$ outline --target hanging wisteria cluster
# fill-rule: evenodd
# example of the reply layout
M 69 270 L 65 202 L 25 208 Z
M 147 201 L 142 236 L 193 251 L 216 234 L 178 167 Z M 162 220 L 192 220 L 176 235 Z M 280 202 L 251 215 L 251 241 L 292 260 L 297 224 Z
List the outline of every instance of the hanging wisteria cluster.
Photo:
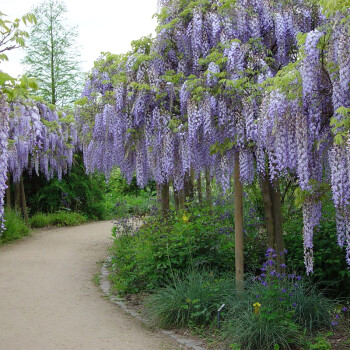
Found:
M 77 130 L 73 119 L 60 112 L 60 117 L 57 111 L 49 108 L 46 104 L 36 101 L 20 99 L 14 102 L 6 102 L 5 95 L 1 94 L 0 99 L 0 201 L 0 214 L 1 230 L 5 228 L 3 217 L 4 211 L 4 198 L 6 187 L 6 181 L 8 174 L 12 174 L 12 179 L 15 183 L 19 181 L 24 171 L 27 171 L 30 175 L 33 171 L 38 175 L 40 171 L 45 174 L 48 180 L 52 178 L 56 173 L 59 179 L 64 174 L 68 172 L 72 165 L 75 148 L 77 144 Z
M 8 146 L 9 126 L 8 127 L 9 117 L 9 110 L 5 95 L 0 91 L 0 234 L 5 229 L 4 220 L 4 202 L 5 192 L 7 187 L 6 183 L 7 177 L 7 164 L 8 154 L 7 150 Z
M 81 120 L 85 164 L 88 171 L 98 170 L 108 173 L 117 165 L 130 181 L 135 172 L 139 186 L 145 186 L 150 178 L 161 184 L 171 180 L 176 190 L 182 190 L 186 176 L 193 170 L 196 174 L 208 168 L 224 190 L 228 189 L 233 171 L 234 155 L 239 152 L 240 176 L 243 183 L 253 183 L 256 173 L 268 174 L 271 182 L 288 174 L 294 174 L 305 196 L 304 211 L 304 240 L 306 269 L 311 273 L 313 265 L 313 232 L 321 217 L 321 197 L 325 182 L 330 183 L 337 212 L 339 244 L 346 247 L 349 266 L 350 262 L 349 204 L 350 200 L 349 146 L 335 144 L 330 121 L 334 114 L 339 122 L 344 116 L 338 112 L 339 107 L 349 108 L 350 58 L 346 51 L 349 46 L 349 34 L 340 18 L 326 19 L 318 8 L 305 1 L 237 0 L 234 5 L 224 7 L 222 1 L 191 1 L 161 0 L 159 4 L 159 25 L 156 39 L 144 38 L 134 44 L 133 51 L 124 56 L 102 57 L 87 82 L 83 95 L 87 100 L 86 105 L 78 110 L 77 119 Z M 91 113 L 94 120 L 93 126 L 85 122 L 84 113 Z M 301 52 L 298 46 L 298 32 L 304 39 Z
M 30 173 L 34 170 L 37 175 L 39 171 L 45 174 L 48 180 L 52 178 L 55 173 L 59 179 L 71 168 L 73 159 L 74 148 L 77 142 L 77 132 L 73 122 L 70 120 L 65 120 L 66 115 L 62 113 L 60 118 L 57 111 L 51 109 L 44 103 L 32 101 L 18 101 L 10 104 L 10 115 L 9 132 L 10 146 L 8 150 L 8 170 L 13 176 L 13 181 L 18 182 L 24 170 L 26 170 Z
M 350 38 L 346 23 L 342 23 L 343 16 L 339 14 L 329 22 L 325 22 L 319 30 L 313 30 L 305 34 L 304 57 L 290 70 L 286 71 L 284 77 L 289 83 L 266 94 L 262 102 L 261 111 L 258 121 L 261 143 L 269 154 L 271 174 L 272 178 L 288 172 L 296 174 L 301 189 L 307 194 L 303 204 L 305 264 L 308 273 L 313 271 L 313 236 L 314 228 L 320 223 L 322 207 L 321 197 L 324 193 L 324 183 L 330 183 L 336 212 L 338 239 L 338 244 L 346 249 L 346 259 L 350 266 L 350 205 L 349 148 L 346 142 L 336 142 L 335 134 L 345 131 L 343 127 L 338 127 L 337 122 L 341 123 L 344 118 L 339 112 L 339 108 L 350 109 L 350 64 L 349 55 L 345 53 L 345 49 L 350 43 Z M 337 125 L 332 131 L 331 124 Z

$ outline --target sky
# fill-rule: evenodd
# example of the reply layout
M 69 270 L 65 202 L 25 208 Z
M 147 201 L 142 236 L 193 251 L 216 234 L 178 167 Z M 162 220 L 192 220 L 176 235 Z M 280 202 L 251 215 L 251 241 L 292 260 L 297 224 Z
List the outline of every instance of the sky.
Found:
M 93 62 L 99 57 L 100 53 L 108 51 L 115 54 L 126 53 L 131 47 L 131 41 L 155 32 L 156 24 L 156 19 L 151 17 L 156 13 L 157 7 L 157 0 L 96 0 L 92 1 L 86 0 L 65 0 L 67 11 L 67 23 L 71 26 L 77 26 L 79 32 L 78 43 L 81 52 L 82 68 L 84 72 L 90 71 L 93 66 Z M 6 14 L 10 20 L 20 17 L 42 2 L 41 0 L 0 0 L 0 11 Z M 8 52 L 9 61 L 0 63 L 0 70 L 6 72 L 15 77 L 23 73 L 23 67 L 20 62 L 24 55 L 22 48 Z

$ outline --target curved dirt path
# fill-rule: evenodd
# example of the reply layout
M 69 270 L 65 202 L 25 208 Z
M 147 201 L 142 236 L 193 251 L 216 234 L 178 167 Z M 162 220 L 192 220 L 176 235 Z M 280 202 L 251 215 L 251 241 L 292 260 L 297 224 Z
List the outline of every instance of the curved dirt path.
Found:
M 93 276 L 99 272 L 100 265 L 95 262 L 105 259 L 108 254 L 107 250 L 111 243 L 110 238 L 111 222 L 99 222 L 71 228 L 63 228 L 41 231 L 21 241 L 0 247 L 0 350 L 45 350 L 58 349 L 77 350 L 167 350 L 179 348 L 166 337 L 147 329 L 116 306 L 100 296 L 102 292 L 92 281 Z

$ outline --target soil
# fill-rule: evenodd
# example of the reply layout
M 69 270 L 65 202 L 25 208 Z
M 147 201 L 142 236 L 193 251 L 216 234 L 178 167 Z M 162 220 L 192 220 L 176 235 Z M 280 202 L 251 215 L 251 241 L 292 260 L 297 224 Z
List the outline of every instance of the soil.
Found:
M 98 222 L 71 228 L 60 228 L 38 231 L 32 236 L 11 244 L 0 247 L 0 350 L 39 350 L 64 349 L 73 350 L 77 349 L 90 350 L 166 350 L 181 349 L 178 345 L 166 336 L 148 329 L 140 323 L 104 298 L 100 289 L 93 281 L 95 275 L 99 273 L 100 267 L 96 262 L 106 259 L 111 242 L 109 238 L 112 226 L 111 222 Z

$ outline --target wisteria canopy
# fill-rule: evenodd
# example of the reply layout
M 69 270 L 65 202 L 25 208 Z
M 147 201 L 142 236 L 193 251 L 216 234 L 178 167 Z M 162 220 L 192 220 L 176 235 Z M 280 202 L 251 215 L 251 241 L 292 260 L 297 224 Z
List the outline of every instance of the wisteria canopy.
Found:
M 238 153 L 241 183 L 251 184 L 257 176 L 267 174 L 272 182 L 288 175 L 295 178 L 299 186 L 297 194 L 303 205 L 305 265 L 308 273 L 313 271 L 313 233 L 321 218 L 322 198 L 331 189 L 336 210 L 338 244 L 346 249 L 346 259 L 350 266 L 350 103 L 350 15 L 348 6 L 336 0 L 330 9 L 325 1 L 303 0 L 161 0 L 159 4 L 157 34 L 155 38 L 145 37 L 133 43 L 132 51 L 124 55 L 104 54 L 96 63 L 87 81 L 76 111 L 76 120 L 79 127 L 79 143 L 83 150 L 87 172 L 100 171 L 108 174 L 116 166 L 120 168 L 130 182 L 135 172 L 139 186 L 144 187 L 151 178 L 160 184 L 172 182 L 175 189 L 181 191 L 188 172 L 210 171 L 224 191 L 228 189 L 234 169 L 234 156 Z M 39 112 L 43 120 L 54 121 L 43 106 L 24 107 L 16 104 L 9 108 L 2 98 L 1 107 L 0 141 L 1 145 L 0 164 L 8 164 L 8 168 L 16 177 L 25 168 L 39 166 L 49 177 L 55 169 L 59 174 L 69 167 L 72 149 L 56 136 L 42 136 L 50 129 L 45 122 L 41 127 L 34 126 Z M 6 151 L 9 125 L 11 130 L 18 129 L 18 136 L 26 129 L 24 139 L 31 141 L 17 147 Z M 0 207 L 2 208 L 6 174 L 1 166 L 0 183 Z M 63 163 L 52 154 L 59 155 L 68 162 Z M 8 124 L 7 118 L 11 110 L 14 116 Z M 32 125 L 31 131 L 23 126 L 26 122 Z M 77 142 L 75 131 L 72 139 Z

